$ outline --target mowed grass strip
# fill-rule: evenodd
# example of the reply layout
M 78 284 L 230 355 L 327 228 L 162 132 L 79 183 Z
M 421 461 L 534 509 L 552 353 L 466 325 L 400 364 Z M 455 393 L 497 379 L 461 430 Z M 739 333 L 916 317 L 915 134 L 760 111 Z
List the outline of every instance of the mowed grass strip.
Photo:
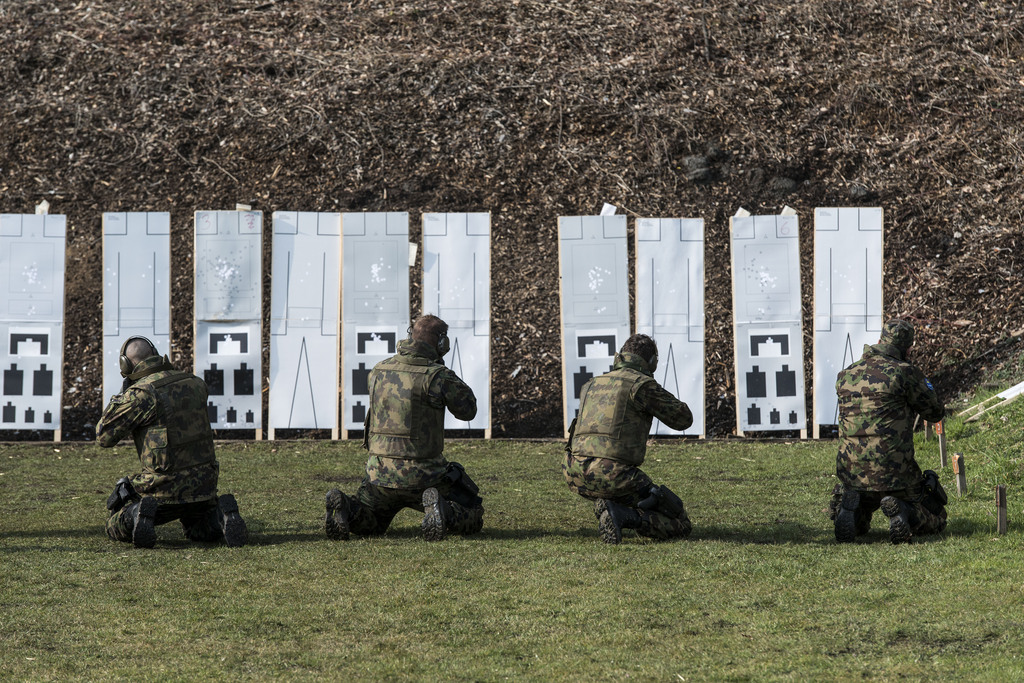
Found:
M 105 500 L 116 478 L 137 466 L 133 447 L 104 450 L 88 444 L 0 444 L 0 678 L 31 680 L 82 679 L 251 680 L 267 678 L 353 680 L 723 680 L 884 678 L 1009 680 L 1024 677 L 1024 574 L 1021 559 L 1020 436 L 1024 407 L 1011 407 L 981 424 L 949 423 L 950 452 L 964 451 L 972 489 L 957 499 L 951 467 L 940 473 L 951 498 L 949 527 L 943 535 L 898 547 L 889 546 L 885 518 L 877 516 L 869 539 L 838 547 L 824 511 L 833 482 L 836 442 L 663 441 L 650 445 L 645 471 L 680 494 L 695 525 L 690 540 L 668 543 L 649 542 L 627 531 L 620 547 L 601 544 L 590 504 L 569 492 L 560 475 L 561 442 L 449 442 L 447 456 L 464 464 L 485 497 L 485 529 L 480 535 L 427 545 L 419 535 L 420 515 L 405 510 L 385 537 L 333 543 L 323 535 L 323 494 L 335 485 L 353 494 L 362 475 L 364 453 L 355 442 L 236 442 L 219 444 L 221 491 L 235 493 L 250 528 L 250 546 L 240 549 L 188 543 L 176 522 L 159 528 L 157 548 L 140 551 L 104 537 Z M 1010 533 L 996 536 L 992 488 L 996 482 L 1009 485 Z M 937 442 L 918 442 L 921 465 L 938 468 Z

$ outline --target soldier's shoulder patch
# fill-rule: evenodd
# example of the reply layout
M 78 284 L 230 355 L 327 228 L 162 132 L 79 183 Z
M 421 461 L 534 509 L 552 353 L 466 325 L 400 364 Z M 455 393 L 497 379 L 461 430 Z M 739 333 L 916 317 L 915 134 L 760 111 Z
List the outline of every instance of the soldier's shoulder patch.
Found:
M 109 403 L 114 405 L 118 405 L 126 403 L 131 399 L 126 393 L 119 393 L 121 394 L 116 394 L 111 397 Z
M 929 390 L 935 391 L 934 390 L 934 388 L 932 384 L 929 379 L 925 378 L 925 383 Z

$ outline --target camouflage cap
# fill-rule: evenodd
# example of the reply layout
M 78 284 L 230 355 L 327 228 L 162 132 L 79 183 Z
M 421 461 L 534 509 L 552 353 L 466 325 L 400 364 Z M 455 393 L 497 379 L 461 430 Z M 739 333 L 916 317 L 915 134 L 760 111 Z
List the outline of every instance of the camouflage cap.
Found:
M 901 319 L 889 319 L 884 326 L 880 338 L 880 343 L 892 344 L 905 352 L 910 348 L 914 340 L 914 329 L 912 324 L 908 321 Z

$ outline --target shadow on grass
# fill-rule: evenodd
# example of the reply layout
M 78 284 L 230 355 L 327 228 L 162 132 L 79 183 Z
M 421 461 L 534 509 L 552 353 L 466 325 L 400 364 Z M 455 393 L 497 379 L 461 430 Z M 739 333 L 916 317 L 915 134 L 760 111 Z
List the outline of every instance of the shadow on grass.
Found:
M 836 544 L 831 523 L 825 519 L 821 525 L 808 525 L 797 522 L 782 520 L 772 523 L 731 525 L 702 523 L 698 519 L 688 541 L 717 541 L 736 544 L 771 545 L 803 544 L 824 546 Z M 30 550 L 82 550 L 80 546 L 64 548 L 17 542 L 34 540 L 44 544 L 57 540 L 108 539 L 101 525 L 74 528 L 54 529 L 25 529 L 0 532 L 0 553 Z M 596 524 L 590 525 L 554 527 L 533 527 L 514 528 L 486 527 L 479 533 L 467 536 L 452 534 L 453 539 L 506 541 L 529 540 L 549 538 L 600 541 L 600 536 Z M 249 518 L 249 546 L 275 546 L 288 544 L 333 543 L 326 537 L 322 526 L 296 525 L 290 529 L 270 524 L 263 520 Z M 995 534 L 995 524 L 957 516 L 951 517 L 945 531 L 940 534 L 914 536 L 914 544 L 941 542 L 947 538 Z M 173 521 L 158 527 L 158 545 L 166 548 L 217 547 L 218 543 L 193 542 L 185 538 L 179 523 Z M 378 536 L 351 536 L 354 541 L 422 540 L 419 524 L 410 524 L 406 520 Z M 888 543 L 888 530 L 882 520 L 876 519 L 869 534 L 857 538 L 856 543 Z M 624 530 L 624 542 L 653 542 L 631 530 Z
M 729 543 L 759 545 L 778 545 L 803 544 L 824 546 L 836 544 L 831 523 L 820 526 L 809 526 L 794 522 L 782 522 L 769 527 L 729 526 L 697 524 L 689 538 L 678 540 L 701 541 L 720 541 Z M 601 540 L 596 524 L 593 528 L 581 527 L 550 528 L 536 527 L 511 529 L 485 527 L 480 533 L 464 536 L 451 533 L 451 539 L 509 541 L 551 538 Z M 293 543 L 314 543 L 328 540 L 322 530 L 314 532 L 302 531 L 291 532 L 259 533 L 251 535 L 249 545 L 266 546 Z M 929 543 L 940 542 L 951 536 L 967 536 L 994 531 L 987 526 L 970 520 L 962 519 L 951 523 L 944 533 L 914 536 L 914 543 Z M 420 528 L 413 526 L 390 527 L 383 535 L 369 536 L 352 535 L 350 540 L 367 542 L 397 540 L 423 540 Z M 879 525 L 863 536 L 858 537 L 855 543 L 888 543 L 888 529 Z M 624 530 L 623 542 L 660 542 L 638 535 L 631 530 Z
M 555 537 L 571 538 L 592 537 L 597 538 L 599 534 L 595 523 L 594 529 L 573 529 L 565 528 L 561 529 L 539 528 L 499 529 L 489 529 L 485 527 L 481 533 L 465 538 L 474 538 L 504 540 L 520 540 Z
M 0 539 L 13 538 L 32 538 L 36 539 L 55 538 L 85 538 L 97 536 L 106 537 L 102 527 L 96 527 L 92 528 L 58 529 L 34 530 L 19 530 L 0 533 Z
M 837 545 L 832 527 L 810 527 L 797 523 L 787 522 L 776 525 L 769 531 L 738 527 L 725 527 L 713 525 L 695 526 L 689 540 L 709 540 L 743 544 L 766 545 L 804 544 L 825 546 Z M 976 523 L 970 520 L 958 520 L 958 524 L 950 524 L 943 533 L 915 535 L 911 544 L 941 543 L 952 536 L 969 536 L 990 531 L 988 527 Z M 887 527 L 880 525 L 872 528 L 867 534 L 857 537 L 853 544 L 889 543 L 889 533 Z
M 696 524 L 689 538 L 693 540 L 710 540 L 744 544 L 771 545 L 796 544 L 828 545 L 836 542 L 831 528 L 811 527 L 795 522 L 781 522 L 770 527 L 770 529 L 745 527 Z
M 107 539 L 103 529 L 99 528 L 58 529 L 36 530 L 20 530 L 0 533 L 0 553 L 6 554 L 30 551 L 48 552 L 61 551 L 81 552 L 84 548 L 77 544 L 67 547 L 55 547 L 51 545 L 37 545 L 29 543 L 35 541 L 39 543 L 63 540 L 76 540 L 99 538 Z M 8 540 L 19 539 L 23 544 L 10 544 Z
M 946 528 L 942 535 L 968 536 L 976 534 L 996 534 L 996 529 L 995 520 L 989 523 L 980 523 L 972 519 L 955 517 L 948 520 Z
M 250 535 L 248 546 L 273 546 L 293 543 L 298 544 L 326 542 L 330 541 L 322 529 L 318 532 L 293 532 L 263 533 Z
M 538 528 L 520 529 L 490 529 L 485 527 L 481 532 L 469 535 L 449 534 L 449 539 L 482 540 L 524 540 L 551 537 L 559 537 L 572 538 L 582 536 L 597 536 L 596 527 L 593 532 L 564 529 L 556 530 Z M 405 528 L 393 528 L 380 535 L 363 536 L 352 534 L 350 540 L 371 542 L 375 540 L 422 540 L 422 533 L 419 528 L 407 527 Z M 322 530 L 317 534 L 284 534 L 262 535 L 258 538 L 251 540 L 251 544 L 263 544 L 267 545 L 290 542 L 298 538 L 305 540 L 328 540 Z

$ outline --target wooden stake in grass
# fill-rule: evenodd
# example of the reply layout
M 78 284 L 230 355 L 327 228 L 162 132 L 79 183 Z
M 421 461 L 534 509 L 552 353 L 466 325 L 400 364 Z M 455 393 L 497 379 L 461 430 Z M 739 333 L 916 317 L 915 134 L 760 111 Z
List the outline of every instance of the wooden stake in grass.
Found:
M 924 425 L 925 429 L 925 436 L 924 434 L 925 441 L 930 441 L 932 436 L 933 427 L 933 423 L 925 421 Z
M 996 495 L 997 525 L 997 532 L 1002 535 L 1007 534 L 1007 516 L 1006 489 L 1005 485 L 998 485 L 995 487 Z
M 948 465 L 947 458 L 947 452 L 946 439 L 944 431 L 944 420 L 943 420 L 935 424 L 939 442 L 940 464 L 940 469 Z
M 964 461 L 962 453 L 955 453 L 953 457 L 953 467 L 956 478 L 957 486 L 957 497 L 965 495 L 967 487 Z

